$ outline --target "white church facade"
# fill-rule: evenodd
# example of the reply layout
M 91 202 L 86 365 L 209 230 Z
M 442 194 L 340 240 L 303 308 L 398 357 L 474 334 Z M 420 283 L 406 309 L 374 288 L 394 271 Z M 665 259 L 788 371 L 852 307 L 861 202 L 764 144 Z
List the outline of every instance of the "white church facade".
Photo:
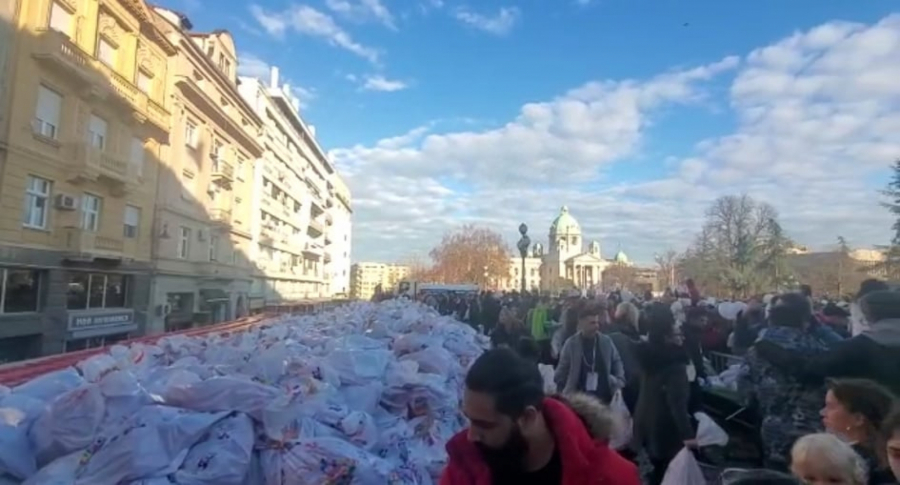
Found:
M 587 244 L 586 249 L 580 224 L 569 212 L 567 207 L 563 206 L 559 214 L 550 226 L 546 248 L 542 243 L 535 243 L 525 261 L 525 271 L 526 287 L 531 291 L 556 292 L 574 287 L 583 290 L 595 289 L 601 287 L 603 271 L 612 264 L 630 265 L 627 256 L 620 250 L 612 260 L 602 258 L 600 242 L 594 240 Z M 522 266 L 522 258 L 518 255 L 510 257 L 510 277 L 500 285 L 502 290 L 515 290 L 521 288 Z

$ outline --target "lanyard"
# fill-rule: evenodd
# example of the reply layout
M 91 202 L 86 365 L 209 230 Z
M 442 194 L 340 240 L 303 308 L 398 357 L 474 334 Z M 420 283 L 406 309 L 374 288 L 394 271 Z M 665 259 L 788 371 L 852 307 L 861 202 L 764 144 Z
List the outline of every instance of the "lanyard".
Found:
M 597 358 L 599 347 L 599 338 L 595 334 L 592 345 L 593 349 L 592 357 L 590 361 L 588 361 L 587 356 L 587 352 L 583 352 L 582 358 L 585 365 L 590 368 L 590 372 L 595 372 Z

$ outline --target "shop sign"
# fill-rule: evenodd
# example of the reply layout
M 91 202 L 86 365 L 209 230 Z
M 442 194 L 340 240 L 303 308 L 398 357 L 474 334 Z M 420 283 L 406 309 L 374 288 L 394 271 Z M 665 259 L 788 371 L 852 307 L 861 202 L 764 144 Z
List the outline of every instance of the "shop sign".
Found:
M 92 312 L 87 312 L 69 313 L 68 327 L 69 331 L 76 331 L 110 327 L 131 326 L 134 322 L 134 310 L 122 310 L 120 311 Z

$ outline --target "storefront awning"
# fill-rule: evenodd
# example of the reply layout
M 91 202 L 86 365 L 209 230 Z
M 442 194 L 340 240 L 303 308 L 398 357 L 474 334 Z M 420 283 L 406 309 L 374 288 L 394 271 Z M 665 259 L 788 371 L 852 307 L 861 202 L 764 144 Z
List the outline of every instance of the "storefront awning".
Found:
M 200 289 L 200 295 L 203 300 L 208 303 L 213 302 L 229 301 L 230 299 L 229 295 L 224 290 L 220 289 Z

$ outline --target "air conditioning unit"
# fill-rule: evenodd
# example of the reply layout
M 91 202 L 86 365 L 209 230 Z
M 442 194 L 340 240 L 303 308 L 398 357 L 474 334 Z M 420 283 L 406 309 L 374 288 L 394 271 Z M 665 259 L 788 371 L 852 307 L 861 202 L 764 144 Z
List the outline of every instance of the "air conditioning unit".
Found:
M 76 201 L 75 197 L 70 195 L 64 194 L 57 194 L 55 200 L 55 208 L 62 210 L 76 210 Z

